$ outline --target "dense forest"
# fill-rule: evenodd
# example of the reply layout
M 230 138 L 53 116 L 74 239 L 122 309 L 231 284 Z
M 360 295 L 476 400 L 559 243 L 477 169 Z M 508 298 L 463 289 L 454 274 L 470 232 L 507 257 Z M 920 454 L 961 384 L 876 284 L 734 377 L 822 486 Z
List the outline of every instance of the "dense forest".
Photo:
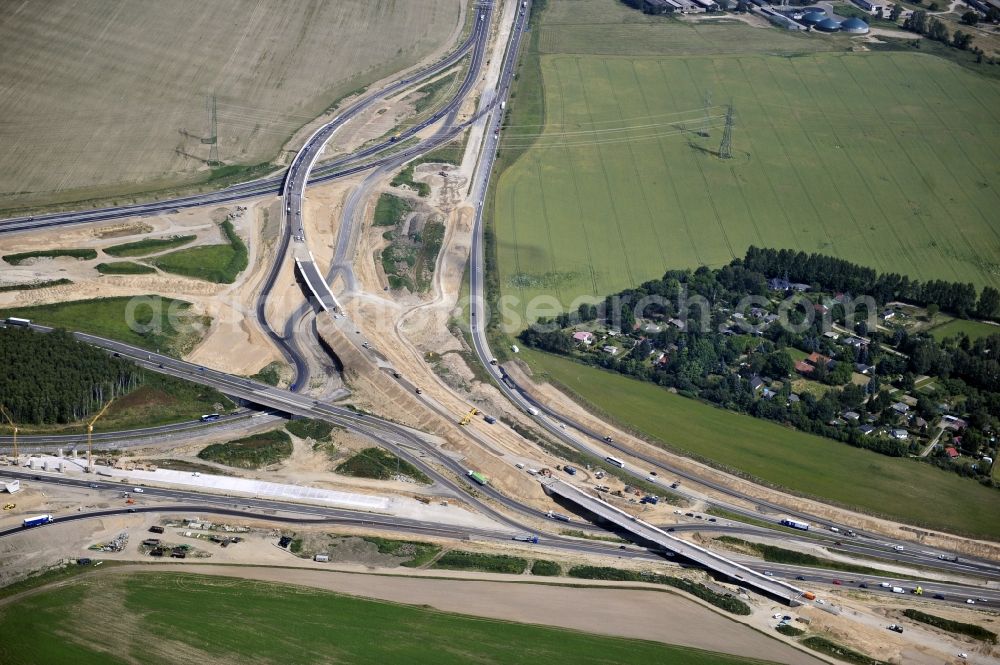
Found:
M 142 375 L 133 364 L 77 341 L 67 332 L 59 330 L 46 334 L 33 332 L 27 328 L 8 327 L 0 329 L 0 401 L 17 424 L 45 424 L 74 422 L 97 413 L 106 401 L 135 389 L 142 383 Z

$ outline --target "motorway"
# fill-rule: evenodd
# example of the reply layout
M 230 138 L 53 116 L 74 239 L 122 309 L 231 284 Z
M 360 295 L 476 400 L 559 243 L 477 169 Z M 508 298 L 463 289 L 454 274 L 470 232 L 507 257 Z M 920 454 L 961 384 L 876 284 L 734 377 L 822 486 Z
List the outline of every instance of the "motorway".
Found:
M 382 529 L 390 531 L 463 540 L 475 539 L 483 541 L 509 542 L 514 535 L 534 534 L 539 536 L 539 546 L 555 549 L 571 554 L 591 554 L 647 561 L 651 564 L 662 563 L 663 557 L 642 547 L 574 538 L 527 529 L 521 526 L 511 529 L 481 529 L 462 527 L 374 513 L 254 497 L 216 495 L 193 491 L 144 485 L 142 496 L 132 494 L 139 503 L 131 507 L 60 515 L 49 525 L 35 528 L 47 528 L 72 521 L 133 513 L 217 514 L 225 516 L 301 525 L 339 525 Z M 934 600 L 933 594 L 944 596 L 938 601 L 960 604 L 971 598 L 991 609 L 1000 605 L 1000 590 L 973 586 L 944 583 L 928 580 L 911 580 L 884 575 L 863 575 L 780 564 L 765 564 L 757 560 L 741 559 L 740 564 L 758 573 L 791 580 L 822 584 L 832 589 L 834 579 L 841 582 L 841 588 L 866 584 L 869 593 L 891 595 L 891 586 L 902 587 L 908 591 L 919 585 L 924 589 L 924 598 Z M 123 483 L 103 481 L 99 478 L 75 479 L 58 474 L 0 469 L 0 477 L 18 478 L 22 481 L 88 489 L 118 498 L 123 490 Z M 12 536 L 25 531 L 22 526 L 0 530 L 0 537 Z M 143 505 L 148 501 L 163 501 L 167 504 Z M 890 587 L 878 586 L 884 582 Z
M 461 93 L 442 109 L 403 135 L 412 136 L 450 114 L 449 122 L 430 140 L 379 161 L 353 168 L 351 174 L 380 165 L 394 167 L 452 137 L 475 122 L 486 125 L 482 155 L 473 180 L 472 199 L 477 205 L 470 272 L 474 297 L 470 317 L 475 351 L 506 397 L 526 411 L 537 409 L 536 421 L 554 437 L 586 453 L 604 457 L 603 450 L 570 434 L 563 426 L 570 427 L 602 447 L 614 449 L 657 468 L 739 499 L 749 500 L 769 510 L 829 526 L 834 523 L 757 500 L 653 460 L 633 450 L 605 441 L 601 433 L 591 431 L 544 406 L 512 381 L 502 368 L 493 366 L 484 326 L 476 325 L 486 320 L 483 278 L 482 210 L 498 145 L 502 109 L 499 104 L 508 95 L 526 22 L 526 14 L 518 14 L 495 91 L 485 91 L 480 100 L 480 110 L 472 120 L 460 126 L 452 126 L 455 112 L 476 81 L 489 31 L 491 7 L 486 5 L 467 42 L 447 58 L 415 78 L 426 78 L 454 64 L 471 49 L 474 54 Z M 78 334 L 81 340 L 117 352 L 148 368 L 214 387 L 249 402 L 289 413 L 323 419 L 373 438 L 420 468 L 439 484 L 469 502 L 502 525 L 524 532 L 522 524 L 495 509 L 492 504 L 469 495 L 461 485 L 426 462 L 425 454 L 458 478 L 464 476 L 465 468 L 414 431 L 377 418 L 310 399 L 290 391 L 284 391 L 109 340 Z M 399 81 L 360 101 L 317 131 L 293 161 L 281 191 L 285 197 L 284 231 L 281 249 L 258 304 L 258 317 L 268 330 L 261 306 L 274 281 L 291 238 L 305 245 L 300 219 L 305 186 L 330 175 L 310 176 L 325 143 L 347 119 L 367 109 L 378 100 L 412 85 L 414 77 Z M 28 228 L 44 228 L 58 224 L 97 221 L 94 215 L 120 213 L 106 219 L 173 209 L 197 199 L 191 206 L 224 201 L 190 197 L 180 200 L 146 205 L 157 207 L 149 212 L 132 207 L 36 218 Z M 995 576 L 1000 568 L 987 561 L 967 560 L 954 564 L 936 559 L 945 552 L 927 550 L 917 553 L 892 553 L 893 558 L 913 557 L 913 561 L 953 572 L 971 572 Z M 525 517 L 542 518 L 545 513 L 525 506 L 487 486 L 476 490 L 494 503 Z M 287 330 L 282 336 L 272 331 L 293 362 L 299 355 Z M 881 545 L 870 533 L 860 535 L 873 541 L 865 545 L 886 555 L 896 541 Z M 716 505 L 759 519 L 760 514 L 715 501 Z M 298 373 L 293 389 L 305 385 L 305 370 L 296 362 Z M 647 471 L 627 470 L 637 478 L 646 479 Z M 209 501 L 203 493 L 190 493 L 195 501 Z M 0 233 L 19 229 L 6 223 L 0 226 Z M 204 197 L 229 195 L 224 190 Z

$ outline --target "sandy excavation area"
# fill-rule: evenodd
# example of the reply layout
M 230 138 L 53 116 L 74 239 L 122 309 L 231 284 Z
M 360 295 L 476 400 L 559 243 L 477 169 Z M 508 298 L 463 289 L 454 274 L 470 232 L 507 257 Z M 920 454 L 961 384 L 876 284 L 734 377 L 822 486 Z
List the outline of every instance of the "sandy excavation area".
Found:
M 74 283 L 47 288 L 0 293 L 0 307 L 20 307 L 106 297 L 161 295 L 193 303 L 195 314 L 211 316 L 212 323 L 201 339 L 187 355 L 187 359 L 217 369 L 239 374 L 252 374 L 281 356 L 258 327 L 253 314 L 257 294 L 268 269 L 278 235 L 278 203 L 272 196 L 235 205 L 194 209 L 97 225 L 75 226 L 55 231 L 0 236 L 0 254 L 75 248 L 94 249 L 98 256 L 91 261 L 71 258 L 35 258 L 14 266 L 3 263 L 3 284 L 14 284 L 69 279 Z M 96 270 L 97 264 L 124 261 L 144 263 L 170 251 L 227 242 L 219 227 L 220 222 L 228 218 L 248 248 L 248 268 L 241 273 L 233 284 L 219 284 L 159 271 L 143 275 L 103 275 Z M 195 240 L 178 248 L 163 250 L 139 257 L 112 257 L 101 250 L 112 246 L 144 240 L 196 235 Z

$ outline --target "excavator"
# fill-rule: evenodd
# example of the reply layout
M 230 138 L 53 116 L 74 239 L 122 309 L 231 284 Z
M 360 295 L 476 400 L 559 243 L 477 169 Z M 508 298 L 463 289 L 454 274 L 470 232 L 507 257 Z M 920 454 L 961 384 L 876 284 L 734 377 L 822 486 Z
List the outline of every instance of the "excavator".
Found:
M 479 412 L 478 408 L 473 407 L 467 414 L 466 413 L 458 423 L 463 426 L 467 425 L 471 422 L 472 418 L 476 416 Z
M 107 410 L 114 401 L 114 397 L 104 405 L 104 406 L 92 420 L 87 424 L 87 466 L 86 470 L 89 474 L 94 472 L 92 453 L 92 434 L 95 423 L 105 414 Z
M 2 414 L 12 429 L 13 433 L 13 444 L 14 462 L 15 466 L 19 466 L 19 453 L 17 441 L 17 435 L 20 429 L 15 425 L 9 412 L 3 405 L 0 405 L 0 414 Z

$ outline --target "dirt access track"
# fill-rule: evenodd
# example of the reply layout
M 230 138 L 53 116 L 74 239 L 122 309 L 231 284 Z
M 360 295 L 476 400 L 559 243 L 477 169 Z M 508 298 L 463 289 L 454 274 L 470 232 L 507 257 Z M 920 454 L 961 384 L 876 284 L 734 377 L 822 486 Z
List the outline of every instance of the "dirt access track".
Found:
M 311 587 L 356 596 L 413 605 L 428 605 L 439 610 L 510 621 L 560 627 L 600 634 L 657 641 L 792 665 L 818 665 L 824 661 L 730 619 L 699 603 L 668 591 L 644 588 L 624 588 L 599 582 L 580 587 L 581 580 L 572 580 L 573 586 L 555 581 L 540 583 L 512 582 L 510 576 L 479 574 L 476 579 L 454 579 L 461 574 L 448 572 L 449 578 L 445 579 L 411 573 L 406 576 L 281 568 L 226 566 L 194 564 L 159 564 L 135 566 L 129 565 L 106 569 L 98 574 L 133 574 L 137 572 L 170 572 L 209 575 Z M 490 598 L 490 603 L 482 603 L 481 598 Z

